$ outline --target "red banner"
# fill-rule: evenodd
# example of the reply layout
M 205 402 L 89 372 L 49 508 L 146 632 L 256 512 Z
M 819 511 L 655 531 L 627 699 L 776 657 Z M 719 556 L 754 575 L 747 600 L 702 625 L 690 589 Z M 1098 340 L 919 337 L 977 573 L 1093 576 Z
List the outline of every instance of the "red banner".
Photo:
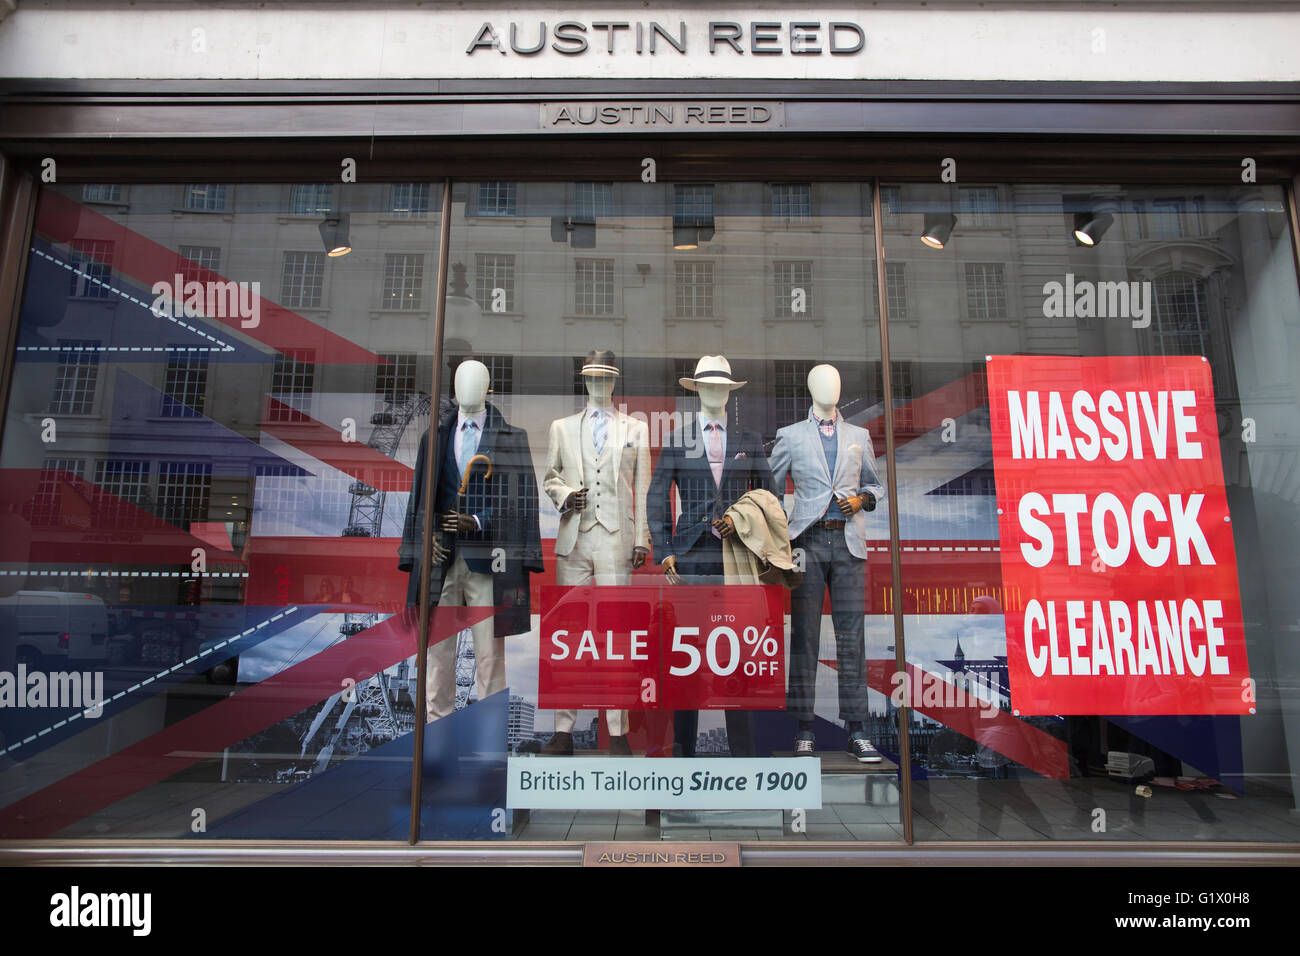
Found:
M 785 701 L 784 588 L 756 586 L 627 586 L 542 587 L 538 706 L 543 709 L 582 708 L 643 710 L 708 709 L 784 709 Z
M 993 357 L 988 360 L 989 397 L 1004 588 L 1022 594 L 1022 607 L 1005 615 L 1013 711 L 1028 715 L 1169 715 L 1254 713 L 1254 696 L 1247 660 L 1231 523 L 1225 494 L 1210 366 L 1202 357 Z

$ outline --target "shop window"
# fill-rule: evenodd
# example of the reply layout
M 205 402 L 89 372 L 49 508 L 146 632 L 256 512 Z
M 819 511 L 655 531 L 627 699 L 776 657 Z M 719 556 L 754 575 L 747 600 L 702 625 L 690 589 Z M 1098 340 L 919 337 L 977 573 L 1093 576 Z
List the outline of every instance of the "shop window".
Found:
M 179 249 L 180 255 L 186 261 L 182 263 L 181 267 L 183 278 L 186 282 L 199 280 L 203 269 L 219 274 L 221 267 L 221 248 L 212 246 L 182 245 Z
M 111 297 L 111 280 L 114 249 L 114 242 L 105 240 L 92 240 L 82 242 L 80 249 L 70 256 L 73 267 L 70 295 L 81 298 L 106 299 Z
M 185 187 L 183 208 L 188 211 L 224 211 L 227 207 L 227 197 L 228 187 L 224 184 L 190 184 Z
M 475 298 L 484 312 L 496 311 L 494 305 L 500 295 L 504 312 L 513 312 L 516 300 L 515 277 L 515 256 L 506 254 L 477 254 L 475 258 L 476 265 L 475 278 Z M 496 292 L 497 288 L 504 291 L 500 294 Z
M 808 222 L 812 217 L 811 203 L 811 183 L 785 183 L 771 185 L 771 215 L 774 219 L 784 220 L 787 224 Z
M 965 267 L 965 282 L 968 317 L 973 320 L 1007 319 L 1007 302 L 1003 264 L 997 263 L 968 263 Z
M 614 260 L 606 259 L 576 259 L 575 264 L 575 312 L 579 315 L 611 315 L 615 313 Z
M 282 271 L 280 304 L 288 308 L 320 308 L 322 303 L 325 256 L 323 252 L 299 252 L 284 252 Z
M 161 414 L 165 417 L 197 417 L 203 414 L 207 388 L 208 353 L 188 350 L 183 346 L 171 346 L 166 365 Z
M 421 218 L 427 215 L 430 210 L 430 183 L 398 183 L 391 186 L 389 213 L 396 218 Z
M 89 414 L 93 412 L 102 345 L 100 341 L 60 340 L 59 363 L 56 370 L 54 391 L 49 407 L 50 412 L 56 414 Z
M 996 187 L 980 187 L 959 187 L 959 221 L 966 227 L 990 228 L 996 226 L 999 209 L 998 191 Z
M 518 214 L 517 200 L 518 184 L 511 182 L 493 182 L 480 184 L 477 191 L 475 214 L 481 217 L 512 217 Z
M 774 314 L 779 318 L 811 318 L 815 315 L 813 303 L 813 262 L 805 261 L 778 261 L 773 264 L 774 286 Z
M 290 349 L 276 356 L 273 369 L 270 394 L 279 404 L 271 404 L 268 417 L 270 421 L 289 422 L 304 421 L 310 413 L 311 401 L 315 383 L 315 370 L 314 353 L 310 350 Z
M 424 258 L 422 254 L 391 254 L 385 254 L 385 267 L 381 308 L 399 311 L 419 311 L 422 307 L 422 301 Z
M 688 260 L 674 262 L 674 281 L 675 315 L 680 318 L 710 318 L 715 316 L 715 264 L 711 261 Z
M 289 210 L 292 215 L 312 216 L 329 214 L 332 210 L 332 200 L 333 186 L 329 184 L 295 184 L 291 186 Z
M 192 522 L 206 520 L 211 488 L 211 463 L 163 461 L 159 463 L 157 502 L 157 517 L 184 530 L 188 530 Z

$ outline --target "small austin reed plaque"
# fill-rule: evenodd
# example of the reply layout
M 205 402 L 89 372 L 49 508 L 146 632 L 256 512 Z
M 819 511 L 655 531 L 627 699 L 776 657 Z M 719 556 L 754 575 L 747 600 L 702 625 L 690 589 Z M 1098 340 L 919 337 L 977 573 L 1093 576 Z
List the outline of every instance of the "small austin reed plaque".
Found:
M 589 842 L 584 845 L 583 866 L 681 867 L 738 867 L 740 863 L 738 843 L 666 842 Z
M 584 101 L 543 103 L 540 107 L 539 128 L 553 131 L 604 131 L 637 129 L 658 130 L 699 130 L 784 128 L 784 103 L 779 101 L 727 101 L 713 102 L 655 101 Z

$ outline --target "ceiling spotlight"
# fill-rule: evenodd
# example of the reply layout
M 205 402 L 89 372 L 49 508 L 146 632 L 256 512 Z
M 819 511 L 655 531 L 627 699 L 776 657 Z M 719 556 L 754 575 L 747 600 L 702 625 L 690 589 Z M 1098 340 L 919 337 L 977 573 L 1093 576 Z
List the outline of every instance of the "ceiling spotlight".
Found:
M 334 258 L 346 255 L 352 251 L 349 235 L 349 214 L 343 213 L 337 218 L 327 218 L 319 224 L 319 229 L 321 240 L 327 256 Z
M 932 248 L 942 250 L 949 239 L 957 221 L 957 217 L 950 213 L 932 213 L 925 216 L 923 233 L 920 238 L 922 243 Z
M 1075 212 L 1074 219 L 1073 235 L 1077 245 L 1090 247 L 1096 245 L 1113 222 L 1114 216 L 1109 213 L 1094 214 L 1090 211 Z
M 699 247 L 699 228 L 692 226 L 673 226 L 673 249 L 678 250 L 693 250 Z

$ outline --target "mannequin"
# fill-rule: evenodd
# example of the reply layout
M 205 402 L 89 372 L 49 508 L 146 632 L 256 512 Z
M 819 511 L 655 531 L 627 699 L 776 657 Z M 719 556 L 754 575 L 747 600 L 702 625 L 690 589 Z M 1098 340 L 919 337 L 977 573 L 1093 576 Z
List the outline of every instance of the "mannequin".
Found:
M 656 465 L 647 498 L 647 510 L 655 551 L 669 584 L 723 584 L 722 539 L 735 531 L 724 511 L 747 492 L 760 488 L 774 493 L 773 481 L 759 435 L 739 429 L 729 422 L 726 408 L 730 394 L 747 383 L 732 379 L 730 363 L 721 355 L 700 357 L 693 376 L 678 379 L 682 387 L 699 394 L 700 410 L 694 419 L 669 435 Z M 726 710 L 726 721 L 732 756 L 753 755 L 753 719 L 751 711 Z M 684 756 L 695 755 L 699 713 L 680 710 L 674 714 L 674 750 Z M 674 524 L 671 492 L 675 486 L 682 511 Z
M 650 540 L 645 501 L 651 474 L 647 425 L 612 408 L 612 395 L 619 373 L 613 351 L 595 350 L 589 352 L 580 373 L 588 396 L 586 409 L 551 424 L 548 446 L 548 468 L 543 488 L 561 514 L 556 542 L 557 583 L 562 586 L 590 585 L 613 586 L 629 584 L 631 570 L 642 566 L 649 552 Z M 556 711 L 554 736 L 540 751 L 545 756 L 573 754 L 572 730 L 578 713 L 574 710 Z M 629 755 L 627 710 L 605 711 L 611 755 Z
M 864 644 L 867 513 L 873 511 L 885 492 L 876 471 L 871 437 L 866 429 L 845 422 L 837 408 L 841 390 L 841 378 L 835 367 L 823 363 L 810 370 L 807 381 L 812 407 L 806 419 L 778 430 L 771 461 L 774 482 L 783 489 L 788 474 L 794 483 L 794 502 L 787 512 L 792 549 L 803 551 L 804 579 L 791 593 L 791 635 L 787 709 L 796 720 L 794 754 L 815 756 L 814 711 L 823 601 L 828 587 L 835 638 L 840 718 L 846 721 L 850 736 L 847 751 L 861 762 L 878 762 L 882 759 L 864 733 L 868 715 Z
M 542 571 L 536 483 L 525 433 L 509 425 L 495 406 L 485 400 L 490 388 L 490 373 L 483 363 L 468 359 L 456 368 L 453 387 L 458 409 L 439 422 L 435 456 L 434 537 L 431 543 L 430 593 L 432 604 L 499 608 L 496 614 L 472 626 L 476 667 L 476 689 L 479 700 L 505 689 L 504 636 L 529 631 L 528 574 Z M 423 525 L 428 443 L 427 434 L 421 440 L 399 555 L 399 569 L 410 572 L 407 605 L 417 605 L 420 585 L 419 546 Z M 426 704 L 428 721 L 454 712 L 456 640 L 446 639 L 430 645 L 427 661 Z M 486 478 L 485 462 L 476 456 L 486 456 L 491 465 L 491 479 Z M 463 496 L 459 489 L 467 474 Z

